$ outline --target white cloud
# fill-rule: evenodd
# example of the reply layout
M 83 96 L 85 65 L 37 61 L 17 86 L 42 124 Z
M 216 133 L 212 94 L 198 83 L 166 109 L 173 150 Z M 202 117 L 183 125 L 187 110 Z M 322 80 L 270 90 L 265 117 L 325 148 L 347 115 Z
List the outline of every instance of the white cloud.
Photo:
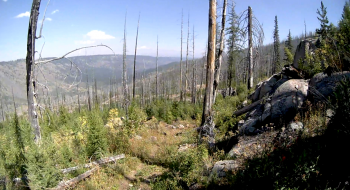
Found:
M 16 16 L 15 18 L 29 17 L 30 16 L 30 12 L 28 11 L 24 12 L 26 13 L 22 13 Z
M 97 30 L 93 30 L 89 32 L 88 32 L 86 36 L 87 36 L 92 40 L 98 40 L 113 39 L 116 37 L 109 35 L 102 31 Z
M 137 49 L 151 49 L 146 46 L 142 46 Z
M 84 41 L 75 41 L 75 44 L 81 44 L 85 45 L 88 44 L 92 44 L 96 42 L 92 40 L 86 40 Z
M 5 2 L 7 2 L 7 0 L 2 0 Z
M 50 14 L 54 14 L 60 11 L 57 9 L 51 12 L 53 13 Z
M 52 21 L 52 19 L 50 18 L 45 18 L 45 21 Z M 39 19 L 38 22 L 38 24 L 41 24 L 42 23 L 42 19 Z

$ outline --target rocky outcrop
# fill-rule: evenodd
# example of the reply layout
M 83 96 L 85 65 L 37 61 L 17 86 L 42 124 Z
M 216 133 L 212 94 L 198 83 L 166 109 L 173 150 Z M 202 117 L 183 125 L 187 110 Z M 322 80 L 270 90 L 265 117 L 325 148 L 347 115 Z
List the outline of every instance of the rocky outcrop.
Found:
M 309 89 L 310 99 L 311 99 L 316 102 L 328 100 L 328 97 L 334 97 L 333 93 L 340 80 L 344 80 L 346 78 L 350 79 L 350 72 L 346 71 L 347 72 L 342 72 L 332 73 L 329 77 L 327 74 L 321 73 L 316 74 L 315 76 L 310 79 L 309 85 Z
M 225 177 L 227 173 L 231 172 L 238 168 L 239 165 L 237 164 L 235 160 L 223 160 L 215 163 L 213 169 L 212 167 L 212 171 L 211 176 L 224 177 Z
M 291 79 L 300 79 L 302 78 L 301 74 L 297 69 L 292 66 L 290 66 L 286 65 L 281 72 L 273 75 L 268 79 L 264 81 L 259 83 L 256 85 L 254 93 L 253 93 L 247 98 L 249 99 L 253 102 L 257 101 L 265 97 L 272 95 L 277 89 L 280 86 L 287 81 Z
M 309 38 L 309 39 L 302 40 L 299 45 L 298 45 L 294 56 L 294 60 L 293 65 L 296 69 L 300 69 L 299 64 L 299 59 L 304 60 L 305 56 L 305 53 L 308 52 L 309 54 L 313 54 L 315 52 L 316 48 L 317 39 L 313 39 Z
M 282 118 L 286 121 L 293 119 L 298 110 L 302 105 L 307 98 L 308 88 L 308 81 L 301 79 L 291 79 L 279 85 L 279 86 L 272 95 L 266 98 L 251 111 L 246 114 L 246 120 L 240 130 L 241 134 L 256 134 L 258 127 L 266 123 L 274 122 Z

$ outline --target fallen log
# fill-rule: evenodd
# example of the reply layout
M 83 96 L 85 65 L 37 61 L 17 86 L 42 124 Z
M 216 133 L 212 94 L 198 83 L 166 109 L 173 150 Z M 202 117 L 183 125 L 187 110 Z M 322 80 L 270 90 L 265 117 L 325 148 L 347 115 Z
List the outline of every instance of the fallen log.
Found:
M 120 155 L 104 158 L 101 159 L 88 164 L 83 165 L 69 168 L 60 170 L 65 174 L 66 173 L 68 173 L 74 171 L 81 168 L 90 168 L 94 166 L 97 166 L 90 170 L 89 170 L 82 174 L 76 177 L 66 181 L 61 181 L 56 188 L 53 189 L 56 190 L 63 190 L 69 188 L 73 186 L 84 179 L 90 176 L 96 171 L 98 170 L 99 166 L 115 161 L 126 157 L 125 156 L 124 154 L 120 154 Z
M 125 158 L 125 156 L 124 154 L 120 154 L 120 155 L 104 158 L 101 159 L 93 162 L 91 163 L 86 164 L 78 166 L 68 168 L 64 169 L 61 170 L 63 174 L 69 173 L 73 171 L 77 170 L 81 168 L 90 168 L 96 165 L 101 165 L 118 160 L 118 159 Z
M 263 99 L 259 99 L 261 100 L 256 101 L 249 105 L 242 108 L 243 109 L 238 110 L 233 113 L 233 116 L 237 116 L 236 117 L 241 115 L 247 112 L 248 112 L 254 108 L 258 105 L 263 101 Z
M 73 186 L 79 182 L 93 174 L 93 172 L 94 172 L 99 168 L 97 167 L 94 168 L 74 178 L 67 181 L 61 181 L 58 185 L 54 190 L 63 190 L 65 189 Z

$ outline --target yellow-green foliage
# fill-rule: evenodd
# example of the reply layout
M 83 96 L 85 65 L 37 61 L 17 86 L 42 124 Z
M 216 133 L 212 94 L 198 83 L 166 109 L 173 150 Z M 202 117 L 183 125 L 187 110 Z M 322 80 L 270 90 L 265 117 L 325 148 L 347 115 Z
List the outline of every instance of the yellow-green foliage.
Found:
M 216 99 L 215 105 L 213 107 L 215 115 L 214 118 L 214 122 L 216 126 L 216 128 L 218 128 L 220 132 L 219 136 L 223 135 L 228 131 L 236 131 L 237 129 L 233 127 L 235 126 L 239 119 L 233 116 L 234 111 L 236 111 L 238 106 L 242 103 L 241 102 L 238 97 L 239 96 L 229 96 L 225 98 L 224 98 L 220 95 L 218 95 Z
M 99 158 L 104 156 L 107 149 L 107 139 L 105 138 L 107 133 L 106 129 L 103 124 L 102 118 L 99 115 L 98 110 L 94 110 L 88 114 L 88 122 L 87 122 L 89 130 L 87 138 L 87 144 L 86 148 L 87 156 L 90 157 Z
M 323 71 L 322 65 L 320 60 L 321 60 L 317 53 L 316 55 L 315 53 L 311 54 L 307 51 L 306 50 L 304 60 L 300 59 L 299 62 L 299 67 L 303 72 L 304 73 L 306 78 L 310 78 L 314 75 L 318 73 Z

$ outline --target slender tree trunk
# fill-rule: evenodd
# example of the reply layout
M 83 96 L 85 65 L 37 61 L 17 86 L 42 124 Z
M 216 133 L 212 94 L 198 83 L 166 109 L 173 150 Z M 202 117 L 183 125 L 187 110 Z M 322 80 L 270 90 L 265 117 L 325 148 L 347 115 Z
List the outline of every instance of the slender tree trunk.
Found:
M 215 43 L 216 33 L 216 0 L 210 0 L 209 11 L 208 41 L 207 66 L 206 83 L 206 87 L 203 106 L 202 122 L 201 125 L 205 125 L 203 124 L 209 120 L 212 115 L 213 86 L 214 80 L 215 58 L 215 47 L 216 41 Z
M 142 74 L 142 79 L 141 94 L 141 107 L 144 107 L 144 102 L 145 104 L 144 97 L 144 77 Z
M 180 61 L 180 101 L 183 101 L 183 89 L 182 78 L 183 80 L 182 73 L 182 54 L 183 38 L 183 9 L 182 11 L 181 26 L 181 46 Z
M 158 98 L 158 35 L 157 37 L 157 49 L 156 64 L 156 98 Z
M 189 77 L 188 59 L 189 51 L 189 15 L 188 17 L 188 27 L 187 42 L 186 57 L 186 61 L 185 70 L 186 68 L 185 75 L 185 102 L 186 100 L 186 94 L 188 89 Z
M 133 98 L 135 98 L 135 89 L 136 73 L 136 63 L 137 47 L 138 37 L 139 27 L 140 15 L 139 13 L 138 23 L 137 30 L 136 39 L 135 50 L 134 61 L 133 76 Z
M 4 122 L 5 120 L 5 119 L 3 107 L 2 98 L 0 103 L 1 103 L 2 119 Z
M 124 35 L 123 52 L 123 88 L 124 102 L 124 106 L 126 113 L 126 117 L 128 120 L 128 104 L 129 102 L 128 97 L 127 80 L 127 75 L 126 70 L 127 66 L 126 59 L 126 14 L 125 17 L 124 31 Z
M 253 56 L 252 39 L 252 10 L 250 6 L 248 6 L 248 43 L 249 47 L 248 54 L 249 63 L 248 76 L 248 89 L 251 89 L 253 86 Z
M 98 100 L 98 95 L 97 84 L 96 77 L 94 80 L 95 91 L 94 89 L 95 93 L 95 106 L 97 107 L 99 103 Z
M 78 102 L 78 110 L 80 114 L 81 111 L 80 99 L 79 90 L 79 85 L 78 83 L 77 88 Z
M 192 60 L 193 73 L 192 90 L 192 101 L 191 101 L 194 105 L 196 102 L 196 63 L 194 59 L 195 45 L 194 29 L 194 25 L 193 27 L 193 48 L 192 55 L 193 53 Z
M 217 95 L 216 91 L 219 83 L 220 77 L 220 72 L 222 61 L 222 55 L 224 47 L 225 32 L 224 34 L 225 28 L 226 14 L 227 0 L 224 0 L 222 20 L 221 25 L 222 23 L 220 34 L 220 47 L 218 53 L 218 61 L 215 63 L 217 63 L 215 66 L 214 83 L 213 93 L 213 104 L 215 104 L 216 95 Z
M 90 90 L 88 78 L 87 76 L 87 94 L 88 98 L 87 96 L 88 100 L 87 98 L 88 102 L 88 110 L 91 111 L 91 103 L 90 94 Z
M 36 90 L 35 71 L 35 44 L 37 24 L 38 17 L 41 0 L 33 0 L 30 17 L 29 22 L 28 32 L 27 39 L 27 45 L 26 68 L 27 73 L 26 80 L 28 108 L 28 118 L 31 124 L 31 126 L 35 135 L 34 141 L 38 144 L 41 140 L 41 135 L 38 117 L 36 110 L 37 103 L 36 101 L 37 95 Z

